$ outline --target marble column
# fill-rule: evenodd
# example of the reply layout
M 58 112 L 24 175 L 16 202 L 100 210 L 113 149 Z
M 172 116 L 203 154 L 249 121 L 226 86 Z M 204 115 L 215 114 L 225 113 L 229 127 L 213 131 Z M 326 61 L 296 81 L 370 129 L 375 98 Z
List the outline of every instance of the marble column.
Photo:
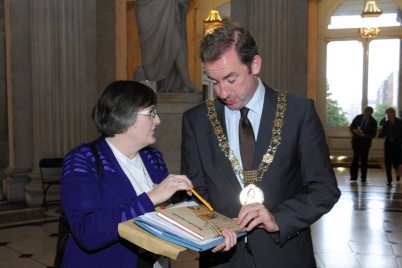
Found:
M 90 117 L 91 110 L 97 96 L 96 77 L 96 0 L 43 0 L 41 1 L 31 1 L 32 67 L 32 108 L 33 134 L 32 138 L 33 144 L 33 168 L 29 175 L 31 180 L 25 187 L 25 200 L 29 206 L 40 206 L 43 198 L 42 189 L 38 168 L 38 163 L 41 158 L 62 157 L 72 148 L 83 142 L 88 141 L 97 135 Z M 50 191 L 50 198 L 59 198 L 59 192 L 57 187 Z
M 6 81 L 6 70 L 5 47 L 5 27 L 4 20 L 5 22 L 4 11 L 4 0 L 0 0 L 0 63 L 0 149 L 0 200 L 3 200 L 5 198 L 2 192 L 2 185 L 4 178 L 4 172 L 1 171 L 6 168 L 8 164 L 8 139 L 7 116 L 7 104 Z
M 38 163 L 40 158 L 62 156 L 74 146 L 96 136 L 96 131 L 90 122 L 90 110 L 97 95 L 96 80 L 96 0 L 63 0 L 59 1 L 47 0 L 36 1 L 24 0 L 4 0 L 6 68 L 7 93 L 8 165 L 5 171 L 5 178 L 2 183 L 3 187 L 2 195 L 10 202 L 25 201 L 31 206 L 39 206 L 42 201 L 42 186 L 39 178 Z M 57 191 L 53 194 L 58 195 Z
M 5 178 L 3 181 L 3 193 L 5 197 L 9 202 L 24 201 L 24 186 L 29 180 L 27 173 L 31 168 L 32 164 L 33 147 L 32 96 L 31 74 L 30 21 L 30 0 L 4 0 L 5 26 L 6 43 L 5 47 L 6 53 L 7 121 L 8 123 L 8 145 L 9 149 L 8 154 L 9 163 L 5 171 Z

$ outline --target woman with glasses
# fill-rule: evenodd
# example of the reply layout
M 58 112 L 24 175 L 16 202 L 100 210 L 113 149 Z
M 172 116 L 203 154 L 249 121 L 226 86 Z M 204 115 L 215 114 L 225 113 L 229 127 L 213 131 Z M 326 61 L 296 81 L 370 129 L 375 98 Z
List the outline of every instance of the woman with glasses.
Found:
M 191 194 L 192 183 L 186 176 L 169 174 L 160 152 L 148 146 L 156 141 L 155 132 L 161 121 L 156 112 L 157 96 L 153 90 L 143 84 L 133 81 L 117 81 L 112 83 L 103 91 L 92 112 L 92 118 L 101 136 L 93 142 L 81 145 L 71 151 L 65 156 L 61 191 L 63 208 L 72 233 L 68 240 L 61 267 L 152 267 L 156 259 L 150 254 L 139 254 L 140 249 L 134 245 L 120 238 L 118 232 L 118 224 L 135 217 L 154 210 L 157 205 L 168 200 L 178 191 L 186 191 Z

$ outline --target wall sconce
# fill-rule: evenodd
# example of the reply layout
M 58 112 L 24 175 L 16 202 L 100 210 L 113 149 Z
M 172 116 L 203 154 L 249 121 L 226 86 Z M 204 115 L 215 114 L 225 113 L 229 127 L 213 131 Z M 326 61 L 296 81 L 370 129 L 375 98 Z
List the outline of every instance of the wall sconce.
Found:
M 213 9 L 211 10 L 210 11 L 208 16 L 204 21 L 204 35 L 206 35 L 210 33 L 216 28 L 221 25 L 222 25 L 223 22 L 218 11 Z
M 382 10 L 379 9 L 375 1 L 376 0 L 368 0 L 361 15 L 361 16 L 363 20 L 363 27 L 360 28 L 360 33 L 362 38 L 377 38 L 380 31 L 380 29 L 377 22 L 378 18 L 382 13 Z

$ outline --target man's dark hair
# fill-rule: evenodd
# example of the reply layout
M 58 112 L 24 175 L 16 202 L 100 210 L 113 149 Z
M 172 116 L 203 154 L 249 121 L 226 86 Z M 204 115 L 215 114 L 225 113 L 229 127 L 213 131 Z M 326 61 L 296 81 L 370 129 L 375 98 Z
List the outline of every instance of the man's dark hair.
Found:
M 200 55 L 202 62 L 212 62 L 218 60 L 224 53 L 233 48 L 236 50 L 240 60 L 242 63 L 248 66 L 250 73 L 251 71 L 251 64 L 253 60 L 255 55 L 259 55 L 257 43 L 249 32 L 234 22 L 227 22 L 217 28 L 212 32 L 204 37 L 201 42 L 200 49 Z
M 367 106 L 364 110 L 364 112 L 367 112 L 371 114 L 374 112 L 373 108 L 371 106 Z

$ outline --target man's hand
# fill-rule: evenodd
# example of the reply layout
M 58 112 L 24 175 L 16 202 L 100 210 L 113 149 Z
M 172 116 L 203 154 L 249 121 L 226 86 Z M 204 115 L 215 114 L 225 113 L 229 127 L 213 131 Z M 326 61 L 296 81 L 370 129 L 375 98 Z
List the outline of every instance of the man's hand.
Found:
M 364 132 L 360 129 L 353 129 L 352 131 L 355 135 L 363 137 L 365 136 Z
M 264 229 L 268 232 L 276 232 L 280 230 L 273 216 L 269 211 L 269 210 L 265 208 L 263 204 L 257 203 L 253 203 L 249 204 L 243 206 L 240 211 L 237 219 L 237 223 L 241 229 L 242 228 L 247 227 L 247 231 L 251 231 L 255 227 Z
M 218 245 L 213 249 L 212 250 L 213 253 L 219 252 L 228 251 L 237 244 L 237 237 L 235 232 L 230 229 L 223 228 L 225 229 L 222 230 L 222 234 L 225 239 L 225 241 Z

